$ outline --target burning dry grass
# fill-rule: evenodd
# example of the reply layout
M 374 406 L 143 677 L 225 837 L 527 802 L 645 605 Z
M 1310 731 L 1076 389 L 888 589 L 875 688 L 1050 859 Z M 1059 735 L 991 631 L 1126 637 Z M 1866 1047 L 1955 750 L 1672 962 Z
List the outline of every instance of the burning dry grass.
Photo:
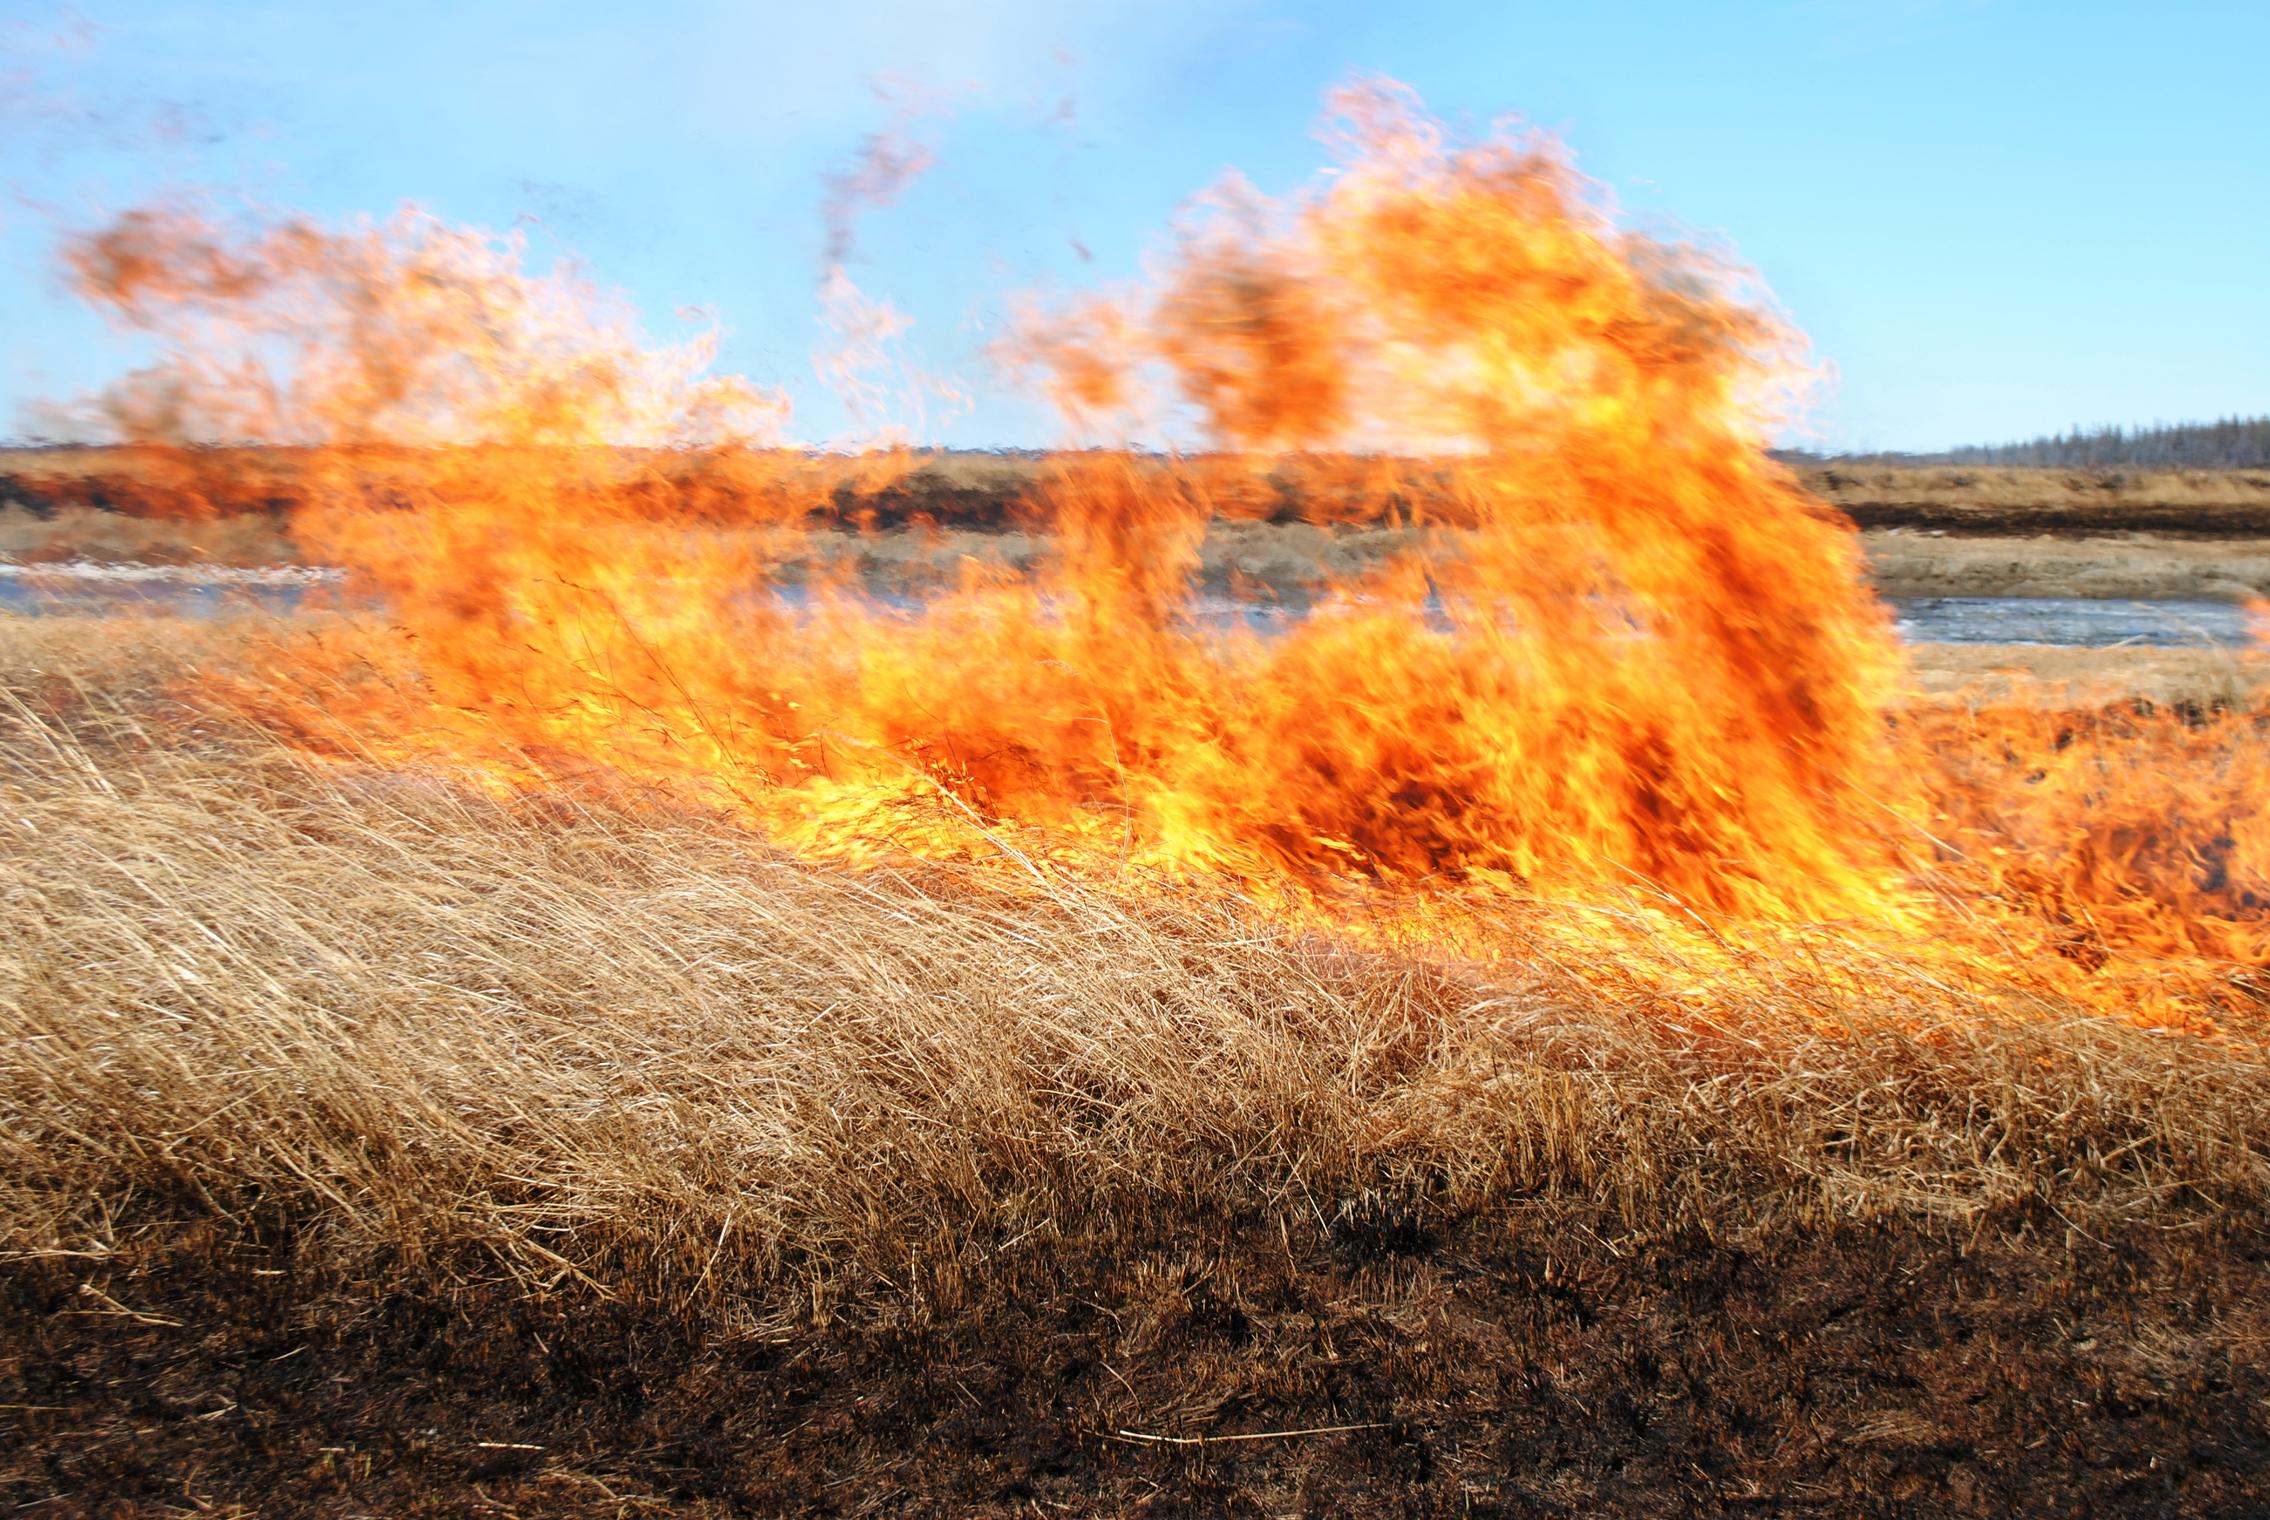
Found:
M 1725 1360 L 1720 1398 L 1784 1356 L 1898 1361 L 1911 1341 L 1856 1352 L 1876 1295 L 1933 1273 L 1981 1338 L 1923 1337 L 1983 1391 L 1961 1419 L 1916 1399 L 1824 1392 L 1850 1435 L 1752 1452 L 1732 1433 L 1709 1474 L 1658 1424 L 1584 1435 L 1537 1490 L 1599 1507 L 1777 1491 L 1859 1492 L 1958 1444 L 1983 1496 L 2025 1492 L 2028 1455 L 1951 1433 L 2010 1401 L 2116 1386 L 2183 1428 L 2264 1387 L 2265 1330 L 2233 1276 L 2270 1203 L 2270 1079 L 2256 1050 L 2089 1019 L 1999 1018 L 1878 957 L 1740 977 L 1601 920 L 1600 967 L 1485 969 L 1349 948 L 1194 888 L 946 869 L 845 871 L 778 855 L 736 827 L 658 809 L 488 799 L 428 777 L 315 763 L 175 696 L 180 666 L 239 658 L 230 627 L 57 619 L 1 623 L 0 1225 L 22 1353 L 0 1369 L 30 1423 L 6 1493 L 192 1491 L 422 1510 L 504 1493 L 526 1513 L 619 1512 L 619 1497 L 807 1509 L 829 1481 L 881 1502 L 980 1507 L 1021 1483 L 1098 1513 L 1155 1491 L 1358 1510 L 1413 1492 L 1496 1494 L 1514 1460 L 1489 1423 L 1534 1394 L 1574 1421 L 1562 1394 L 1507 1392 L 1501 1377 L 1550 1354 L 1566 1397 L 1675 1412 L 1703 1395 L 1633 1373 L 1668 1355 Z M 64 1368 L 108 1365 L 114 1388 L 159 1376 L 282 1413 L 266 1425 L 132 1414 Z M 1783 1263 L 1762 1326 L 1820 1319 L 1818 1344 L 1768 1355 L 1748 1338 L 1744 1261 Z M 1111 1434 L 1231 1435 L 1338 1427 L 1212 1459 Z M 771 1433 L 697 1459 L 683 1436 L 724 1398 Z M 1877 1006 L 1823 1020 L 1800 989 L 1838 970 L 1879 980 Z M 2184 1460 L 2185 1494 L 2246 1479 L 2210 1446 Z M 2105 1250 L 2087 1280 L 2139 1298 L 2116 1328 L 2069 1257 Z M 649 1408 L 643 1425 L 561 1442 L 600 1408 Z M 351 1482 L 321 1446 L 392 1453 Z
M 845 873 L 777 856 L 737 829 L 686 817 L 556 803 L 510 809 L 431 780 L 315 768 L 230 727 L 175 729 L 143 702 L 89 685 L 54 624 L 9 629 L 6 1217 L 17 1249 L 109 1247 L 149 1219 L 280 1211 L 345 1248 L 428 1254 L 477 1240 L 536 1280 L 571 1271 L 638 1295 L 863 1291 L 916 1255 L 1066 1228 L 1077 1216 L 1262 1210 L 1307 1229 L 1383 1195 L 1450 1212 L 1604 1199 L 1634 1229 L 1888 1215 L 1966 1218 L 2030 1197 L 2079 1217 L 2259 1204 L 2270 1101 L 2256 1054 L 2082 1020 L 2014 1021 L 1919 1005 L 1931 978 L 1875 962 L 1883 1016 L 1824 1021 L 1806 998 L 1664 957 L 1625 979 L 1541 969 L 1492 974 L 1361 951 L 1280 928 L 1219 895 L 1046 876 L 1017 892 L 968 873 Z

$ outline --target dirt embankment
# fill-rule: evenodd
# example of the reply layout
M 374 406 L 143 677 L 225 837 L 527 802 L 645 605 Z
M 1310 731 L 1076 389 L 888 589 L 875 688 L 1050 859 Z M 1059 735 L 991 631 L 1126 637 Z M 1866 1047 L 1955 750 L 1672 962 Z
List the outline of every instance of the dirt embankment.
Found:
M 1974 535 L 2093 535 L 2137 533 L 2233 538 L 2270 537 L 2270 472 L 2242 470 L 2082 470 L 1824 465 L 1798 470 L 1803 487 L 1866 528 L 1936 529 Z M 0 499 L 42 511 L 73 504 L 147 515 L 218 515 L 285 510 L 304 489 L 310 456 L 298 450 L 266 448 L 151 449 L 90 447 L 0 450 Z M 885 527 L 918 515 L 952 526 L 998 527 L 1009 504 L 1048 464 L 1044 454 L 931 451 L 884 456 L 760 455 L 766 477 L 795 479 L 865 507 Z M 1229 460 L 1226 473 L 1255 485 L 1248 511 L 1285 518 L 1303 516 L 1303 481 L 1364 479 L 1413 500 L 1429 493 L 1430 471 L 1406 462 L 1350 471 L 1345 460 L 1256 471 Z M 624 451 L 610 456 L 625 472 L 683 483 L 717 474 L 701 457 Z M 366 475 L 380 485 L 409 458 L 401 451 L 373 450 L 357 456 Z
M 1940 467 L 1873 467 L 1829 465 L 1800 471 L 1806 488 L 1853 519 L 1862 529 L 1934 529 L 1951 534 L 1996 537 L 2090 537 L 2125 534 L 2241 540 L 2270 537 L 2270 471 L 2090 471 Z
M 1974 596 L 2250 600 L 2270 594 L 2270 473 L 2246 471 L 2163 471 L 2145 472 L 1938 468 L 1824 467 L 1803 472 L 1805 486 L 1861 526 L 1872 575 L 1887 597 Z

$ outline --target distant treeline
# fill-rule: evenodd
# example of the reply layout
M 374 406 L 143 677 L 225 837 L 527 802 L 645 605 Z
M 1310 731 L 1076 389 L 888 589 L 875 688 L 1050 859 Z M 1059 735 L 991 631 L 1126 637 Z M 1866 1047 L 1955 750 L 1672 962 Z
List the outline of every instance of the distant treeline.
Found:
M 2168 424 L 2131 428 L 2111 425 L 2065 432 L 2009 444 L 1963 446 L 1937 452 L 1882 452 L 1828 456 L 1805 451 L 1789 451 L 1782 456 L 1801 463 L 1842 462 L 1887 465 L 1959 465 L 2076 468 L 2145 467 L 2172 468 L 2270 468 L 2270 417 L 2232 417 L 2212 422 Z

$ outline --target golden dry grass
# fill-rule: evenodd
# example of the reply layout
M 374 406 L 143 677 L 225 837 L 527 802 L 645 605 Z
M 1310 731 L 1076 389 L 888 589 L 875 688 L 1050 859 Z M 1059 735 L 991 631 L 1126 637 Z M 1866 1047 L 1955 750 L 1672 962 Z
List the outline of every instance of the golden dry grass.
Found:
M 190 521 L 141 517 L 84 506 L 62 507 L 43 517 L 24 507 L 0 505 L 0 561 L 37 564 L 70 561 L 251 567 L 296 563 L 299 552 L 281 523 L 265 515 Z
M 2051 515 L 2058 509 L 2185 507 L 2260 508 L 2270 504 L 2270 472 L 2255 470 L 2112 469 L 1860 465 L 1832 462 L 1802 467 L 1799 472 L 1808 490 L 1835 504 L 1942 502 L 1965 508 Z
M 2270 593 L 2270 541 L 2173 538 L 2146 533 L 2079 537 L 1966 536 L 1887 529 L 1861 534 L 1871 580 L 1881 595 L 1897 598 L 1956 596 L 2075 597 L 2107 599 L 2196 599 L 2243 603 Z
M 1908 652 L 1914 698 L 1926 701 L 2011 702 L 2046 709 L 2086 708 L 2138 697 L 2157 703 L 2236 707 L 2258 701 L 2266 674 L 2262 656 L 2251 650 L 2226 648 L 2119 646 L 2095 648 L 2046 645 L 1913 645 Z

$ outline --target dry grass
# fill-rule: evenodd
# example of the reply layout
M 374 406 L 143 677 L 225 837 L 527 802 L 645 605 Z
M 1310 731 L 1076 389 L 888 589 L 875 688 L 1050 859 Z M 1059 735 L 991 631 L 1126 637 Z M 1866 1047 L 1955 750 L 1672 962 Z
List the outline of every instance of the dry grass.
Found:
M 2270 506 L 2270 472 L 2258 470 L 2097 469 L 1942 466 L 1892 466 L 1828 463 L 1799 470 L 1807 489 L 1835 504 L 1942 502 L 1965 508 L 2048 515 L 2059 509 L 2194 507 L 2229 508 Z
M 1961 700 L 1983 705 L 2009 701 L 2052 710 L 2087 708 L 2136 697 L 2157 703 L 2236 708 L 2260 700 L 2265 672 L 2262 657 L 2253 650 L 2140 646 L 2086 647 L 1969 644 L 1912 646 L 1908 652 L 1915 695 L 1926 701 Z
M 2261 470 L 2075 469 L 1965 466 L 1905 466 L 1830 462 L 1802 465 L 1798 471 L 1808 489 L 1832 501 L 1950 501 L 2005 508 L 2046 508 L 2057 505 L 2270 505 L 2270 473 Z M 107 477 L 138 478 L 178 466 L 175 455 L 162 449 L 148 456 L 136 450 L 92 447 L 0 450 L 0 470 L 31 484 Z M 1046 456 L 929 449 L 913 456 L 920 475 L 955 489 L 1008 494 L 1032 479 Z M 288 484 L 303 466 L 290 449 L 238 448 L 188 451 L 187 459 L 227 457 L 235 468 L 265 481 Z
M 2270 542 L 2258 537 L 2240 540 L 2172 538 L 2139 532 L 2116 537 L 1977 536 L 1886 529 L 1862 533 L 1871 579 L 1881 595 L 1897 598 L 1952 596 L 2075 597 L 2109 599 L 2196 599 L 2243 603 L 2270 593 Z
M 0 560 L 22 563 L 90 562 L 253 567 L 297 563 L 298 550 L 280 521 L 264 515 L 189 521 L 142 517 L 84 506 L 65 506 L 43 516 L 23 507 L 0 505 Z

